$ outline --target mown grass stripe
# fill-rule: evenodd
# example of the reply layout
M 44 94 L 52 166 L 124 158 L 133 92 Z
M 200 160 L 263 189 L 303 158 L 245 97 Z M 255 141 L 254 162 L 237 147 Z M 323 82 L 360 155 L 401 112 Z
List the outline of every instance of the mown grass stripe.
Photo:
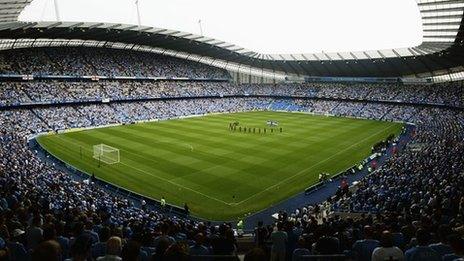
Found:
M 226 220 L 265 208 L 298 192 L 317 181 L 318 174 L 323 171 L 334 174 L 351 166 L 368 155 L 371 145 L 392 133 L 398 134 L 401 128 L 401 124 L 347 118 L 276 112 L 245 112 L 229 114 L 220 114 L 176 120 L 128 125 L 41 137 L 37 140 L 49 151 L 58 155 L 68 163 L 108 181 L 153 198 L 164 196 L 171 204 L 183 205 L 186 201 L 195 215 L 216 220 Z M 121 164 L 97 166 L 96 161 L 92 157 L 92 145 L 103 143 L 119 148 L 121 152 Z M 279 121 L 285 133 L 260 135 L 228 132 L 229 122 L 238 121 L 245 126 L 267 128 L 266 122 L 270 119 Z M 87 148 L 82 158 L 79 154 L 80 147 Z

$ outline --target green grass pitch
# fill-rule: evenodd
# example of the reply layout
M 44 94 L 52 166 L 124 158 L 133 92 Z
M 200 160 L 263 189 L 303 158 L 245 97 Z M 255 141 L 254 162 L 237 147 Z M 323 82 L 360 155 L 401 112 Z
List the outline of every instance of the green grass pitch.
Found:
M 333 175 L 345 170 L 368 156 L 372 145 L 392 134 L 399 135 L 403 124 L 396 123 L 337 117 L 331 117 L 294 113 L 261 111 L 225 114 L 213 114 L 206 116 L 103 128 L 37 137 L 38 141 L 46 150 L 67 163 L 87 173 L 94 173 L 96 177 L 138 193 L 156 199 L 165 197 L 168 203 L 182 206 L 186 201 L 195 216 L 213 220 L 231 220 L 266 208 L 302 191 L 317 181 L 319 173 L 328 172 Z M 93 145 L 102 143 L 119 148 L 121 163 L 108 165 L 103 163 L 99 168 L 97 160 L 93 159 Z M 269 133 L 269 128 L 267 134 L 231 132 L 228 128 L 230 122 L 238 121 L 242 127 L 265 128 L 267 120 L 277 120 L 284 133 Z

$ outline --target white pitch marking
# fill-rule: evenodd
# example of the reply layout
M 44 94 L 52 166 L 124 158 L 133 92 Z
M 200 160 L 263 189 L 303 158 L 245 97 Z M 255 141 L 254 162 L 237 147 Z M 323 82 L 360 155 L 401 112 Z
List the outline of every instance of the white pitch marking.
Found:
M 316 164 L 311 166 L 296 173 L 296 174 L 289 177 L 265 189 L 257 193 L 256 193 L 249 197 L 239 202 L 230 204 L 235 206 L 247 201 L 250 199 L 255 197 L 275 187 L 280 187 L 280 185 L 293 178 L 298 176 L 315 167 L 327 161 L 340 154 L 366 140 L 376 135 L 389 129 L 396 125 L 392 125 L 387 128 L 381 130 L 363 139 L 356 143 L 355 143 L 348 147 L 344 149 L 321 161 Z
M 226 202 L 222 200 L 212 197 L 201 192 L 195 190 L 176 183 L 164 178 L 154 175 L 153 174 L 143 170 L 130 165 L 126 164 L 121 161 L 118 163 L 128 167 L 144 173 L 148 175 L 159 179 L 174 185 L 180 188 L 184 188 L 185 189 L 193 192 L 203 196 L 210 199 L 220 202 L 227 205 L 231 205 L 231 203 Z M 60 137 L 58 137 L 62 140 L 72 144 L 75 145 L 78 143 L 74 142 L 73 142 Z M 89 151 L 91 151 L 91 149 L 86 149 Z

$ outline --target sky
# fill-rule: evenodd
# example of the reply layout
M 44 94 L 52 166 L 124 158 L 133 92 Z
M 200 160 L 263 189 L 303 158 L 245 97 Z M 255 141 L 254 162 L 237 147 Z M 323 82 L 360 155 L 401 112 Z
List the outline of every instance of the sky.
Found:
M 422 40 L 422 31 L 419 11 L 415 0 L 269 0 L 138 0 L 142 25 L 178 30 L 201 35 L 200 24 L 204 35 L 234 44 L 250 50 L 266 54 L 275 54 L 354 51 L 398 48 L 419 45 Z M 61 21 L 107 22 L 137 24 L 137 14 L 135 0 L 57 0 Z M 23 21 L 56 21 L 54 0 L 34 0 L 21 14 L 19 19 Z

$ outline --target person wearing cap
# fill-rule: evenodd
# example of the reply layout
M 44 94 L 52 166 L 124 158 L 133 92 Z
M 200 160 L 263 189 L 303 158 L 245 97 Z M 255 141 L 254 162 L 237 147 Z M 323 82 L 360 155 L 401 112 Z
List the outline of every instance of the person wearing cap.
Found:
M 25 231 L 22 230 L 18 228 L 16 230 L 15 228 L 11 234 L 11 238 L 9 242 L 7 244 L 10 251 L 11 259 L 14 260 L 22 261 L 24 260 L 28 260 L 28 254 L 22 242 L 23 242 L 23 236 L 24 238 Z

